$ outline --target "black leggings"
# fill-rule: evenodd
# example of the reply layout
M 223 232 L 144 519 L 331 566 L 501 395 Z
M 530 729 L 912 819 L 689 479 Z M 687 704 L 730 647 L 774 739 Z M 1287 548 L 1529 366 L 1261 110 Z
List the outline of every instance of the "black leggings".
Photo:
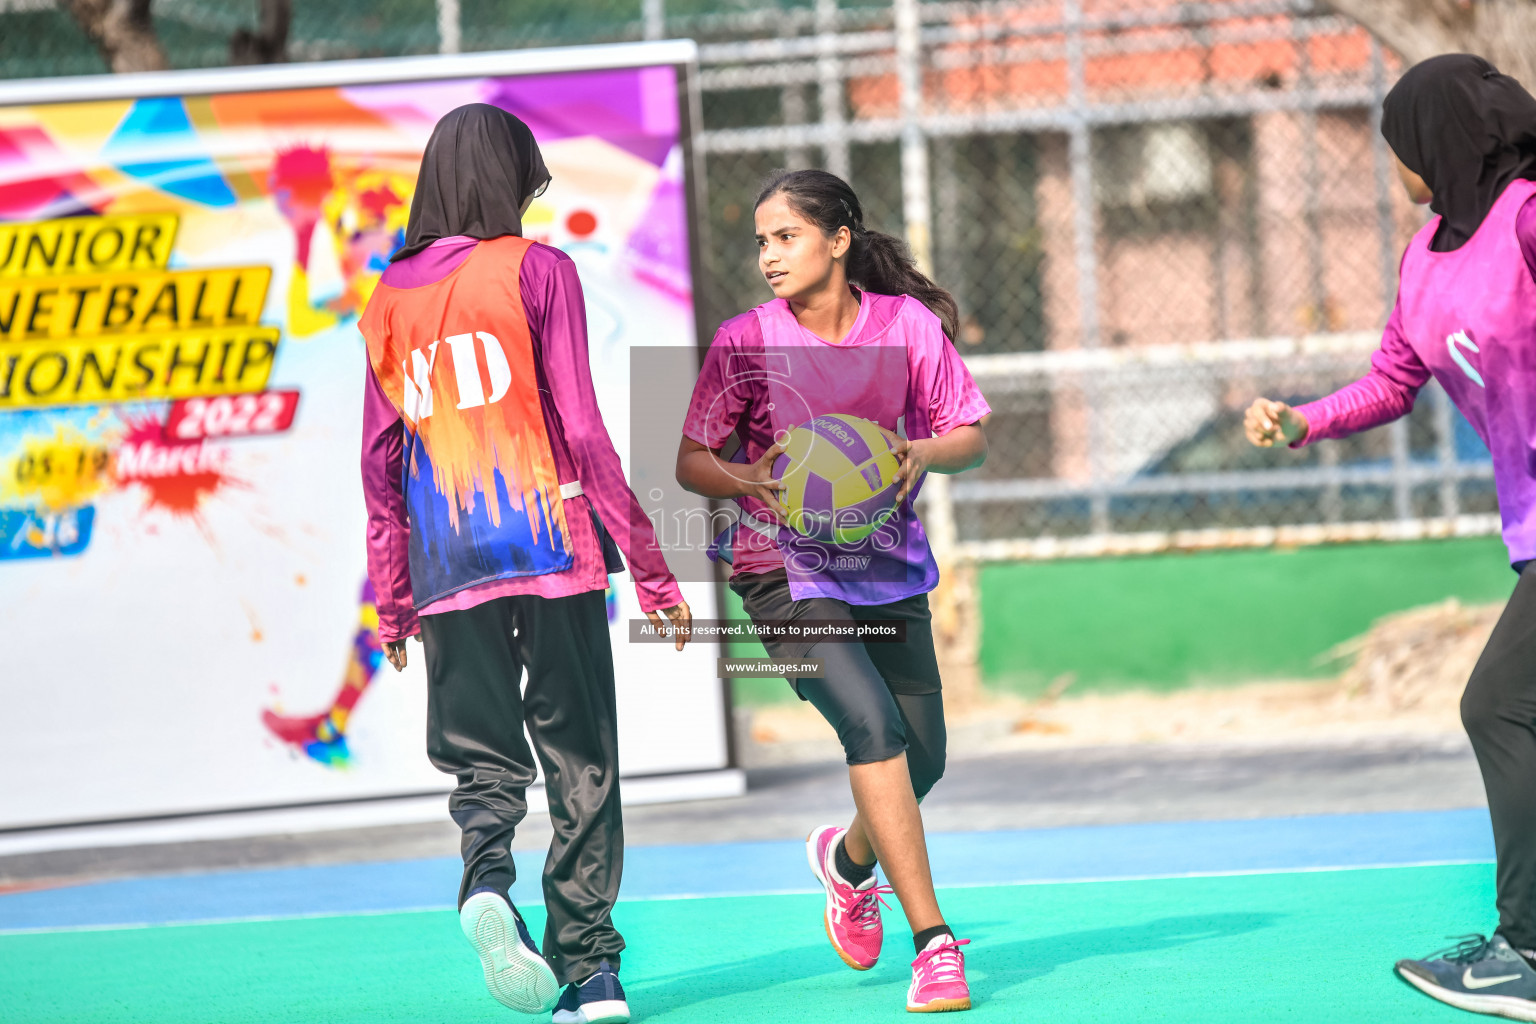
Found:
M 1472 673 L 1461 703 L 1461 715 L 1481 768 L 1491 815 L 1497 858 L 1496 885 L 1501 934 L 1518 949 L 1536 949 L 1536 572 L 1522 575 Z
M 818 643 L 809 648 L 805 658 L 822 660 L 824 676 L 798 679 L 798 693 L 811 702 L 836 731 L 850 765 L 880 762 L 906 751 L 909 774 L 916 797 L 921 800 L 944 774 L 947 738 L 941 692 L 914 694 L 892 692 L 862 644 Z
M 784 569 L 762 574 L 743 574 L 732 579 L 730 585 L 742 599 L 744 608 L 755 622 L 790 622 L 801 619 L 872 620 L 901 620 L 907 625 L 904 643 L 810 643 L 771 639 L 764 644 L 774 658 L 799 660 L 820 659 L 823 663 L 823 676 L 790 679 L 798 695 L 812 703 L 837 732 L 849 765 L 871 763 L 893 758 L 905 750 L 914 793 L 921 800 L 945 772 L 946 737 L 940 680 L 926 595 L 918 595 L 883 605 L 853 605 L 823 596 L 793 600 Z

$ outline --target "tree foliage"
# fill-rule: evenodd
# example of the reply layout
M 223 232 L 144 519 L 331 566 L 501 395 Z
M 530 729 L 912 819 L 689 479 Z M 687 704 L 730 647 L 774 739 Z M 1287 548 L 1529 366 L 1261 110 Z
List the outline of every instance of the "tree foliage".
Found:
M 1466 52 L 1483 56 L 1502 71 L 1520 80 L 1527 88 L 1536 91 L 1536 0 L 1326 0 L 1336 11 L 1356 21 L 1411 64 L 1444 52 Z
M 113 72 L 124 72 L 166 70 L 169 65 L 150 16 L 150 0 L 63 0 L 64 7 L 96 45 Z
M 151 16 L 151 0 L 61 0 L 61 4 L 91 39 L 113 72 L 126 72 L 166 70 L 170 65 Z M 229 63 L 238 65 L 271 63 L 285 60 L 291 20 L 291 0 L 259 0 L 259 17 L 255 29 L 242 27 L 234 32 L 229 41 Z

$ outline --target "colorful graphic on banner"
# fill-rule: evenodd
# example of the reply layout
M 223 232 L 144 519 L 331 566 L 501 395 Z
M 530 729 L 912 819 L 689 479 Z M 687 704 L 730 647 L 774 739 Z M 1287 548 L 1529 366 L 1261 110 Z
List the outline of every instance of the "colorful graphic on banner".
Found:
M 361 593 L 358 629 L 354 636 L 341 687 L 328 710 L 320 714 L 304 716 L 284 715 L 274 709 L 263 711 L 262 722 L 277 738 L 301 751 L 315 761 L 331 766 L 345 766 L 351 757 L 346 740 L 346 729 L 352 711 L 378 671 L 383 660 L 383 650 L 378 634 L 378 617 L 373 586 L 365 580 Z
M 17 720 L 69 722 L 71 744 L 88 743 L 124 777 L 117 794 L 8 791 L 0 800 L 0 826 L 50 820 L 65 806 L 74 819 L 311 799 L 317 794 L 416 791 L 443 784 L 420 755 L 419 694 L 371 686 L 381 662 L 371 590 L 356 598 L 365 549 L 356 444 L 365 357 L 356 321 L 404 234 L 421 151 L 437 119 L 463 102 L 493 102 L 521 116 L 537 134 L 554 182 L 525 214 L 525 234 L 571 253 L 586 285 L 592 365 L 618 450 L 625 451 L 627 346 L 693 343 L 693 321 L 677 74 L 671 66 L 521 76 L 45 104 L 0 108 L 0 620 L 26 641 L 6 677 L 28 680 L 32 713 Z M 0 727 L 0 778 L 23 770 L 42 734 L 13 737 Z M 141 740 L 171 720 L 190 722 L 175 769 Z M 131 704 L 96 700 L 97 679 L 134 694 Z M 333 694 L 336 644 L 352 645 L 340 692 Z M 69 644 L 70 616 L 90 624 L 91 645 Z M 675 749 L 644 770 L 665 769 Z M 279 714 L 282 704 L 314 713 Z

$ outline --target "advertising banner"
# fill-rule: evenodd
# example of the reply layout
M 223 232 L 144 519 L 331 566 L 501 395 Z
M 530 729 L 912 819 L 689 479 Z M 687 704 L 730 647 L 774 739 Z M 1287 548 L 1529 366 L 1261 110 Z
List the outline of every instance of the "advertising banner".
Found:
M 160 76 L 151 95 L 104 76 L 98 99 L 81 79 L 53 98 L 0 100 L 0 718 L 0 829 L 440 791 L 452 784 L 426 762 L 422 647 L 412 641 L 406 674 L 383 665 L 366 566 L 358 447 L 366 357 L 356 321 L 404 232 L 422 148 L 438 118 L 465 102 L 499 104 L 531 125 L 554 178 L 525 216 L 525 234 L 571 254 L 585 288 L 592 370 L 607 425 L 622 458 L 630 455 L 629 347 L 695 345 L 688 221 L 684 68 L 656 47 L 617 47 L 620 57 L 585 49 L 569 69 L 550 51 L 438 62 L 415 60 Z M 629 577 L 612 577 L 609 591 L 625 775 L 652 775 L 725 766 L 725 713 L 713 646 L 629 645 L 625 620 L 640 615 Z M 696 616 L 716 614 L 710 586 L 684 585 Z M 678 427 L 663 416 L 657 437 Z

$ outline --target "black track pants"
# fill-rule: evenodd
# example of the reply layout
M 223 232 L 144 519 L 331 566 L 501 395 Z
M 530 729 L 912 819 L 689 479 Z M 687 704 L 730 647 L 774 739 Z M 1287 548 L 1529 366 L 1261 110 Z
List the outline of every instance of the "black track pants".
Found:
M 562 984 L 585 979 L 606 959 L 617 968 L 624 942 L 610 920 L 622 874 L 623 836 L 619 795 L 614 673 L 603 594 L 597 591 L 556 599 L 520 595 L 496 599 L 469 609 L 421 616 L 428 681 L 428 755 L 436 768 L 459 779 L 449 801 L 450 814 L 462 831 L 463 878 L 459 895 L 460 905 L 473 888 L 489 886 L 505 893 L 516 878 L 508 843 L 527 812 L 525 790 L 535 777 L 535 750 L 544 775 L 554 836 L 544 868 L 543 887 L 547 917 L 542 951 Z M 529 675 L 525 690 L 519 693 L 519 680 L 525 666 Z
M 1461 702 L 1461 714 L 1481 768 L 1490 810 L 1497 854 L 1497 903 L 1500 919 L 1499 931 L 1518 949 L 1536 949 L 1536 571 L 1524 571 L 1473 672 Z

